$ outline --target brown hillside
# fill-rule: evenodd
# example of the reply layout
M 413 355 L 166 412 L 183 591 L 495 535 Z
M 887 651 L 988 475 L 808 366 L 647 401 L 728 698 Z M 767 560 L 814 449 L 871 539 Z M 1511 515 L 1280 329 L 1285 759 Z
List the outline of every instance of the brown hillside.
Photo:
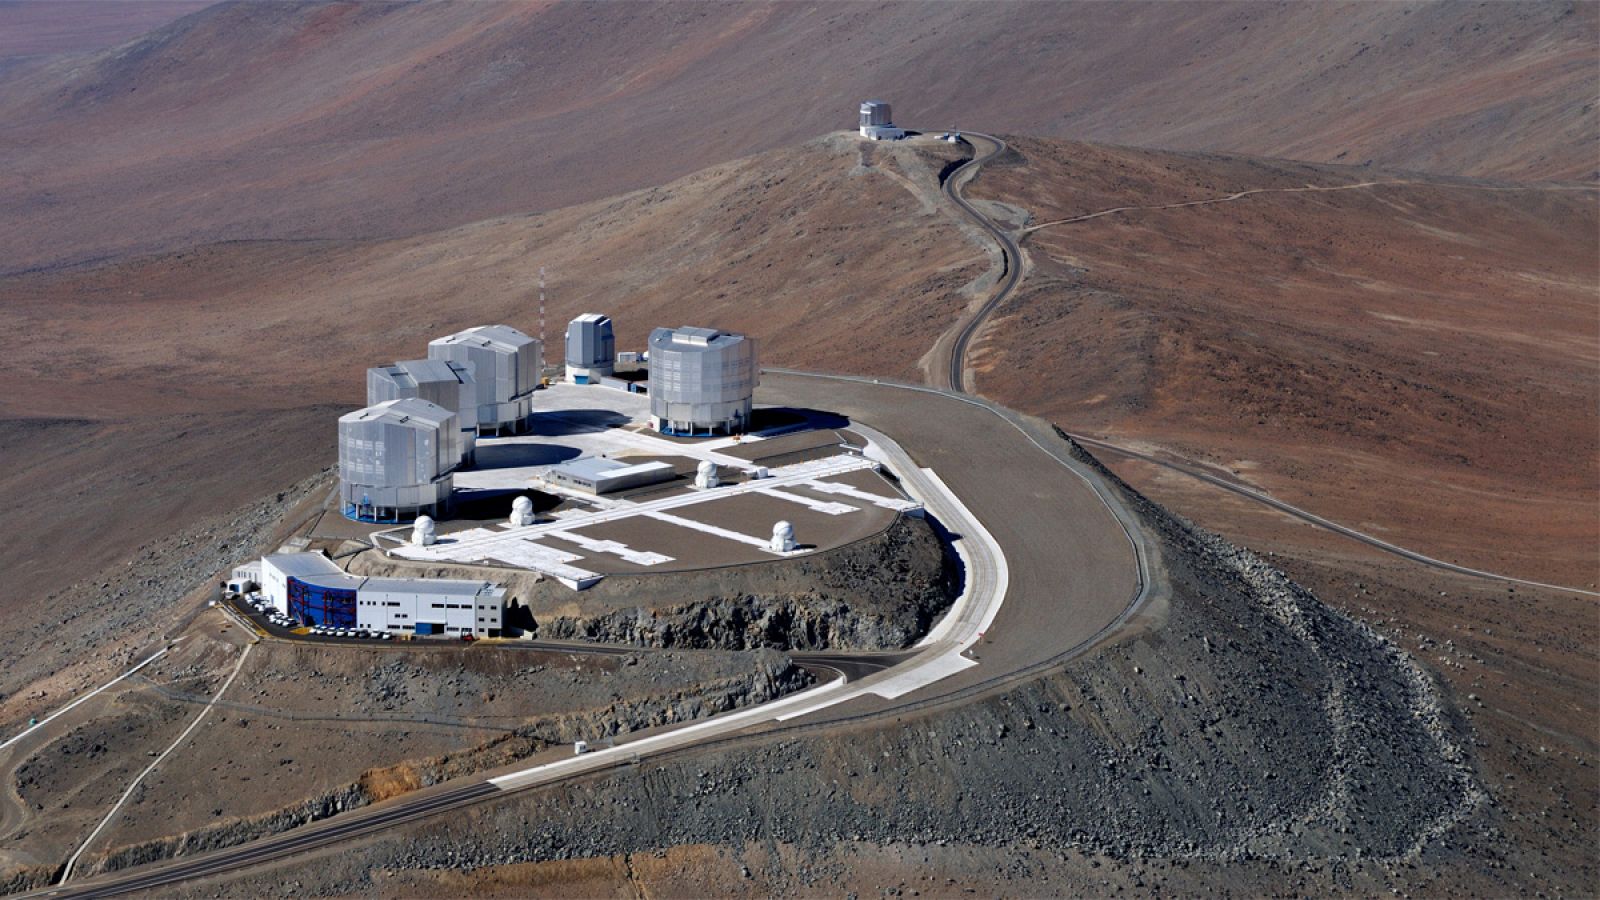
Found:
M 978 385 L 985 393 L 1078 430 L 1172 449 L 1316 512 L 1449 561 L 1560 583 L 1586 585 L 1596 581 L 1600 379 L 1600 260 L 1595 256 L 1596 190 L 1517 188 L 1307 165 L 1018 139 L 1011 163 L 985 172 L 970 192 L 1028 208 L 1036 225 L 1124 206 L 1156 206 L 1268 189 L 1233 201 L 1166 209 L 1137 209 L 1039 228 L 1023 241 L 1035 269 L 977 346 Z
M 209 5 L 210 0 L 75 0 L 65 3 L 54 0 L 8 0 L 0 3 L 0 67 L 21 57 L 99 50 L 133 39 L 150 30 Z
M 1592 4 L 775 4 L 317 3 L 250 2 L 211 7 L 93 58 L 49 58 L 0 73 L 0 135 L 8 160 L 0 185 L 0 271 L 227 239 L 376 237 L 409 234 L 509 214 L 554 209 L 660 183 L 723 160 L 800 141 L 851 124 L 857 100 L 878 94 L 892 100 L 906 125 L 963 127 L 1514 178 L 1589 178 L 1595 173 L 1594 67 L 1600 8 Z

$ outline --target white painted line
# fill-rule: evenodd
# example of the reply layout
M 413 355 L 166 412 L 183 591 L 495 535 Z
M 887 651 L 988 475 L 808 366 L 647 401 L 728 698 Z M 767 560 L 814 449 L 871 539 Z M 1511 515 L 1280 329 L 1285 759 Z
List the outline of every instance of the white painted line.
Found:
M 642 514 L 649 518 L 713 535 L 728 540 L 746 544 L 771 552 L 769 540 L 753 536 L 663 512 L 650 511 Z
M 207 716 L 237 677 L 255 644 L 254 642 L 246 645 L 233 670 L 213 697 L 177 738 L 150 763 L 129 785 L 111 809 L 68 860 L 58 883 L 64 883 L 70 878 L 76 862 L 92 843 L 115 817 L 142 780 L 157 768 L 163 760 L 183 743 L 193 731 Z
M 649 566 L 675 561 L 673 557 L 650 551 L 633 550 L 626 544 L 618 541 L 597 539 L 571 532 L 561 531 L 546 532 L 546 537 L 568 541 L 581 547 L 590 552 L 614 555 L 636 565 Z
M 0 743 L 0 751 L 8 748 L 49 723 L 56 718 L 65 714 L 84 702 L 119 683 L 162 656 L 186 636 L 177 639 L 170 645 L 158 651 L 110 681 L 77 698 L 65 706 L 43 718 L 11 738 Z
M 757 492 L 761 494 L 805 506 L 816 512 L 834 516 L 860 511 L 857 507 L 842 503 L 826 501 L 791 493 L 775 488 L 763 488 Z
M 608 523 L 632 517 L 715 501 L 748 493 L 807 482 L 816 479 L 876 467 L 873 461 L 851 454 L 841 454 L 834 457 L 771 469 L 769 478 L 752 480 L 711 490 L 689 492 L 642 503 L 622 505 L 522 527 L 496 531 L 479 528 L 449 534 L 437 544 L 423 547 L 405 544 L 388 551 L 396 557 L 433 562 L 457 561 L 472 562 L 499 558 L 515 565 L 505 554 L 516 552 L 515 544 L 552 532 Z M 767 539 L 742 536 L 734 539 L 748 538 L 766 546 Z M 696 523 L 692 527 L 711 533 L 710 527 Z
M 846 496 L 871 503 L 884 508 L 900 511 L 906 511 L 922 507 L 919 503 L 898 498 L 885 496 L 844 484 L 814 480 L 805 482 L 805 486 L 822 493 Z

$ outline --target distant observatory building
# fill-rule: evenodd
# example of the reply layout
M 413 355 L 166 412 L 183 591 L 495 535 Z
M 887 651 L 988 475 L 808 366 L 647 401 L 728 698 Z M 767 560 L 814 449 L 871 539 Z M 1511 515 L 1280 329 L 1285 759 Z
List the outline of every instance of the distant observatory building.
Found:
M 601 377 L 613 375 L 616 357 L 615 342 L 611 318 L 605 315 L 590 313 L 578 317 L 570 322 L 566 333 L 565 366 L 568 380 L 576 384 L 596 383 Z
M 462 438 L 456 415 L 443 407 L 416 397 L 386 401 L 342 416 L 339 421 L 340 491 L 344 515 L 356 520 L 396 522 L 423 514 L 436 517 L 448 504 L 453 485 L 453 474 L 460 460 Z
M 879 100 L 867 100 L 860 105 L 859 132 L 862 137 L 874 140 L 895 140 L 905 137 L 905 131 L 892 124 L 890 103 Z
M 532 411 L 532 395 L 539 383 L 543 368 L 542 343 L 508 325 L 491 325 L 471 328 L 430 342 L 428 358 L 469 365 L 477 387 L 476 414 L 464 413 L 464 417 L 481 433 L 497 434 L 504 430 L 520 432 Z
M 755 344 L 751 338 L 707 327 L 656 328 L 649 337 L 649 388 L 651 423 L 658 432 L 680 435 L 705 435 L 743 432 L 749 425 L 759 373 Z
M 367 370 L 367 405 L 373 406 L 390 400 L 416 398 L 426 400 L 456 414 L 462 438 L 462 463 L 470 463 L 474 455 L 477 429 L 477 386 L 469 365 L 445 360 L 427 359 L 401 361 L 389 366 L 372 367 Z

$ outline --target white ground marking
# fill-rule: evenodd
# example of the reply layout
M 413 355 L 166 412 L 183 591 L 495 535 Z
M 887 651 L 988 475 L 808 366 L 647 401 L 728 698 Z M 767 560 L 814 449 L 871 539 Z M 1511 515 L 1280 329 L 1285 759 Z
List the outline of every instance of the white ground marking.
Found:
M 807 488 L 826 494 L 841 495 L 868 502 L 881 507 L 898 511 L 906 511 L 922 507 L 919 503 L 898 498 L 885 496 L 844 484 L 814 480 L 804 483 Z
M 659 511 L 649 511 L 642 514 L 649 518 L 708 534 L 728 540 L 756 547 L 771 552 L 770 547 L 770 539 L 746 534 L 717 526 L 708 524 Z
M 117 802 L 67 861 L 60 878 L 60 883 L 65 883 L 70 877 L 77 861 L 98 836 L 113 820 L 142 780 L 157 768 L 164 759 L 182 744 L 205 718 L 237 677 L 255 644 L 254 642 L 246 645 L 229 676 L 207 704 L 175 740 L 152 761 L 128 786 Z
M 842 503 L 821 500 L 772 488 L 763 488 L 757 492 L 764 495 L 806 506 L 813 511 L 829 515 L 840 515 L 860 511 L 857 507 Z
M 842 455 L 771 469 L 768 478 L 751 480 L 710 490 L 688 492 L 641 503 L 617 503 L 612 507 L 527 526 L 497 530 L 473 529 L 446 535 L 447 539 L 430 546 L 403 545 L 388 551 L 397 557 L 434 562 L 474 562 L 496 558 L 517 566 L 507 554 L 516 555 L 519 545 L 549 533 L 614 522 L 631 517 L 672 510 L 772 488 L 805 483 L 818 479 L 876 467 L 875 461 L 850 454 Z M 741 535 L 731 539 L 746 543 L 755 540 L 765 547 L 766 539 Z M 695 523 L 687 526 L 711 533 L 713 527 Z
M 628 545 L 618 541 L 597 539 L 575 533 L 562 531 L 547 532 L 546 537 L 561 539 L 577 545 L 593 553 L 612 554 L 636 565 L 649 566 L 674 561 L 673 557 L 654 552 L 633 550 Z

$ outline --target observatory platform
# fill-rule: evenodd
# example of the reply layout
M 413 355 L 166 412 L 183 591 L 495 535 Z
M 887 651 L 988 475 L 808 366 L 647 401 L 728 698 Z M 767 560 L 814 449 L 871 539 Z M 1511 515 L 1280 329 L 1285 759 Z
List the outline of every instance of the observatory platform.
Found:
M 391 556 L 423 563 L 510 567 L 537 571 L 579 590 L 606 575 L 680 571 L 765 561 L 838 547 L 882 531 L 900 514 L 920 514 L 920 505 L 901 494 L 866 452 L 867 440 L 847 430 L 808 427 L 796 416 L 772 418 L 784 423 L 773 432 L 709 440 L 679 441 L 652 431 L 648 397 L 594 385 L 556 384 L 541 394 L 541 405 L 526 434 L 479 439 L 477 469 L 457 474 L 458 501 L 470 504 L 473 493 L 504 498 L 532 490 L 560 501 L 530 524 L 505 520 L 440 523 L 436 544 L 411 545 L 402 529 L 380 534 Z M 787 522 L 793 533 L 794 549 L 775 549 L 774 528 Z M 610 472 L 626 481 L 613 492 L 596 489 Z M 696 485 L 708 462 L 715 471 L 714 487 Z

